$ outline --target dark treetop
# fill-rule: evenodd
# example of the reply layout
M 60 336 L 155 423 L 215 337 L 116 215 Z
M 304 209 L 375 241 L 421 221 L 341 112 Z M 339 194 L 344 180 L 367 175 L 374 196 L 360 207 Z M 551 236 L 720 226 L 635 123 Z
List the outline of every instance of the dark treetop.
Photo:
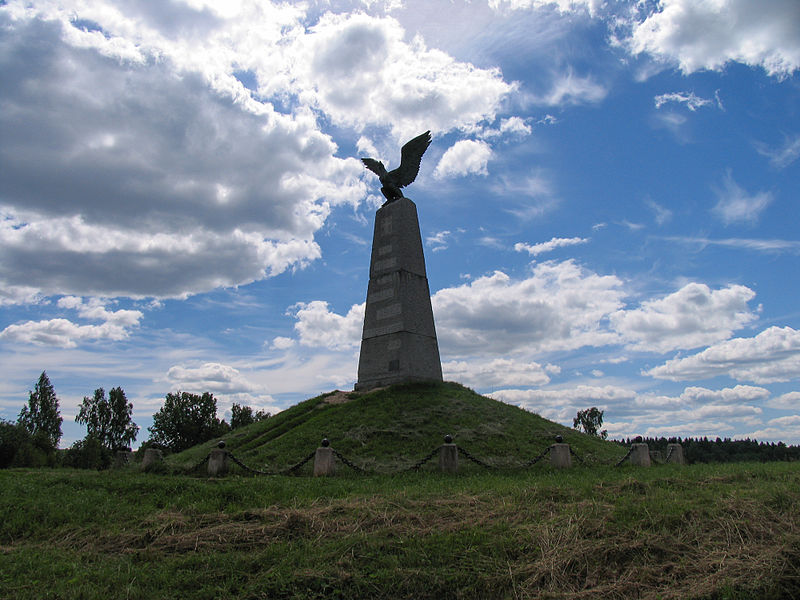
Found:
M 389 202 L 404 197 L 401 189 L 414 181 L 419 171 L 422 156 L 431 142 L 431 135 L 429 130 L 408 142 L 401 148 L 401 164 L 397 169 L 387 172 L 382 162 L 371 158 L 361 158 L 367 168 L 378 175 L 382 186 L 381 191 Z

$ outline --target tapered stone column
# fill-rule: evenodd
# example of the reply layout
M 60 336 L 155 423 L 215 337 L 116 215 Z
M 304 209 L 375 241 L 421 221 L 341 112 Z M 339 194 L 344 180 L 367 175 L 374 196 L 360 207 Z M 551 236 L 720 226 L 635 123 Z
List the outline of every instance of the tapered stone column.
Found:
M 384 204 L 376 213 L 365 314 L 356 390 L 364 390 L 397 383 L 424 381 L 442 381 L 441 365 L 436 335 L 417 213 L 415 204 L 406 197 Z

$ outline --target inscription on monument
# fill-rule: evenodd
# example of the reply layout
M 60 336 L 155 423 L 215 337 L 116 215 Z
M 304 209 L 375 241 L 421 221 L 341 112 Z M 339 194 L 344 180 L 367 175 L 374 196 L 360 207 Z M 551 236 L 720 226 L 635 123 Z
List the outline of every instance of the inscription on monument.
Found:
M 368 302 L 378 302 L 394 298 L 395 292 L 393 288 L 389 288 L 384 290 L 376 291 L 368 295 Z

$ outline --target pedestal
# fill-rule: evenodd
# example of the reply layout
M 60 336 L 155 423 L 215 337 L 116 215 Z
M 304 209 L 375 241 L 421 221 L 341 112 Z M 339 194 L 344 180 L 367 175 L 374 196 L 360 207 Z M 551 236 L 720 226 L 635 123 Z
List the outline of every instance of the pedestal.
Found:
M 629 459 L 631 464 L 635 466 L 650 467 L 651 463 L 648 445 L 645 443 L 636 443 L 632 445 L 632 451 Z
M 228 453 L 224 449 L 214 448 L 210 452 L 207 468 L 208 475 L 212 477 L 223 476 L 228 472 Z
M 335 467 L 333 449 L 329 447 L 318 447 L 315 454 L 314 461 L 313 475 L 316 477 L 321 476 L 331 476 L 335 474 Z
M 685 465 L 686 462 L 683 450 L 682 445 L 677 443 L 668 444 L 667 457 L 666 462 L 669 464 L 674 464 Z
M 447 473 L 456 473 L 458 469 L 458 450 L 456 444 L 446 443 L 440 447 L 439 460 L 439 471 Z
M 571 457 L 569 444 L 561 443 L 556 443 L 551 446 L 550 455 L 550 460 L 551 466 L 558 468 L 567 468 L 571 467 Z

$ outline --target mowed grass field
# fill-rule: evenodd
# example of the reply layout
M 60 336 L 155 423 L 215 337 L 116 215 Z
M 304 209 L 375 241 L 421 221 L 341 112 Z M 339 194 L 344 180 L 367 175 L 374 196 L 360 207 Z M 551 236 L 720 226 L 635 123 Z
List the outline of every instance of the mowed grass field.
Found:
M 357 475 L 344 472 L 332 478 L 278 476 L 209 478 L 139 472 L 135 470 L 84 472 L 65 470 L 11 470 L 0 472 L 0 598 L 19 598 L 583 598 L 800 598 L 800 463 L 661 466 L 648 468 L 595 466 L 556 471 L 543 464 L 527 470 L 480 471 L 446 475 L 431 471 L 401 475 Z

